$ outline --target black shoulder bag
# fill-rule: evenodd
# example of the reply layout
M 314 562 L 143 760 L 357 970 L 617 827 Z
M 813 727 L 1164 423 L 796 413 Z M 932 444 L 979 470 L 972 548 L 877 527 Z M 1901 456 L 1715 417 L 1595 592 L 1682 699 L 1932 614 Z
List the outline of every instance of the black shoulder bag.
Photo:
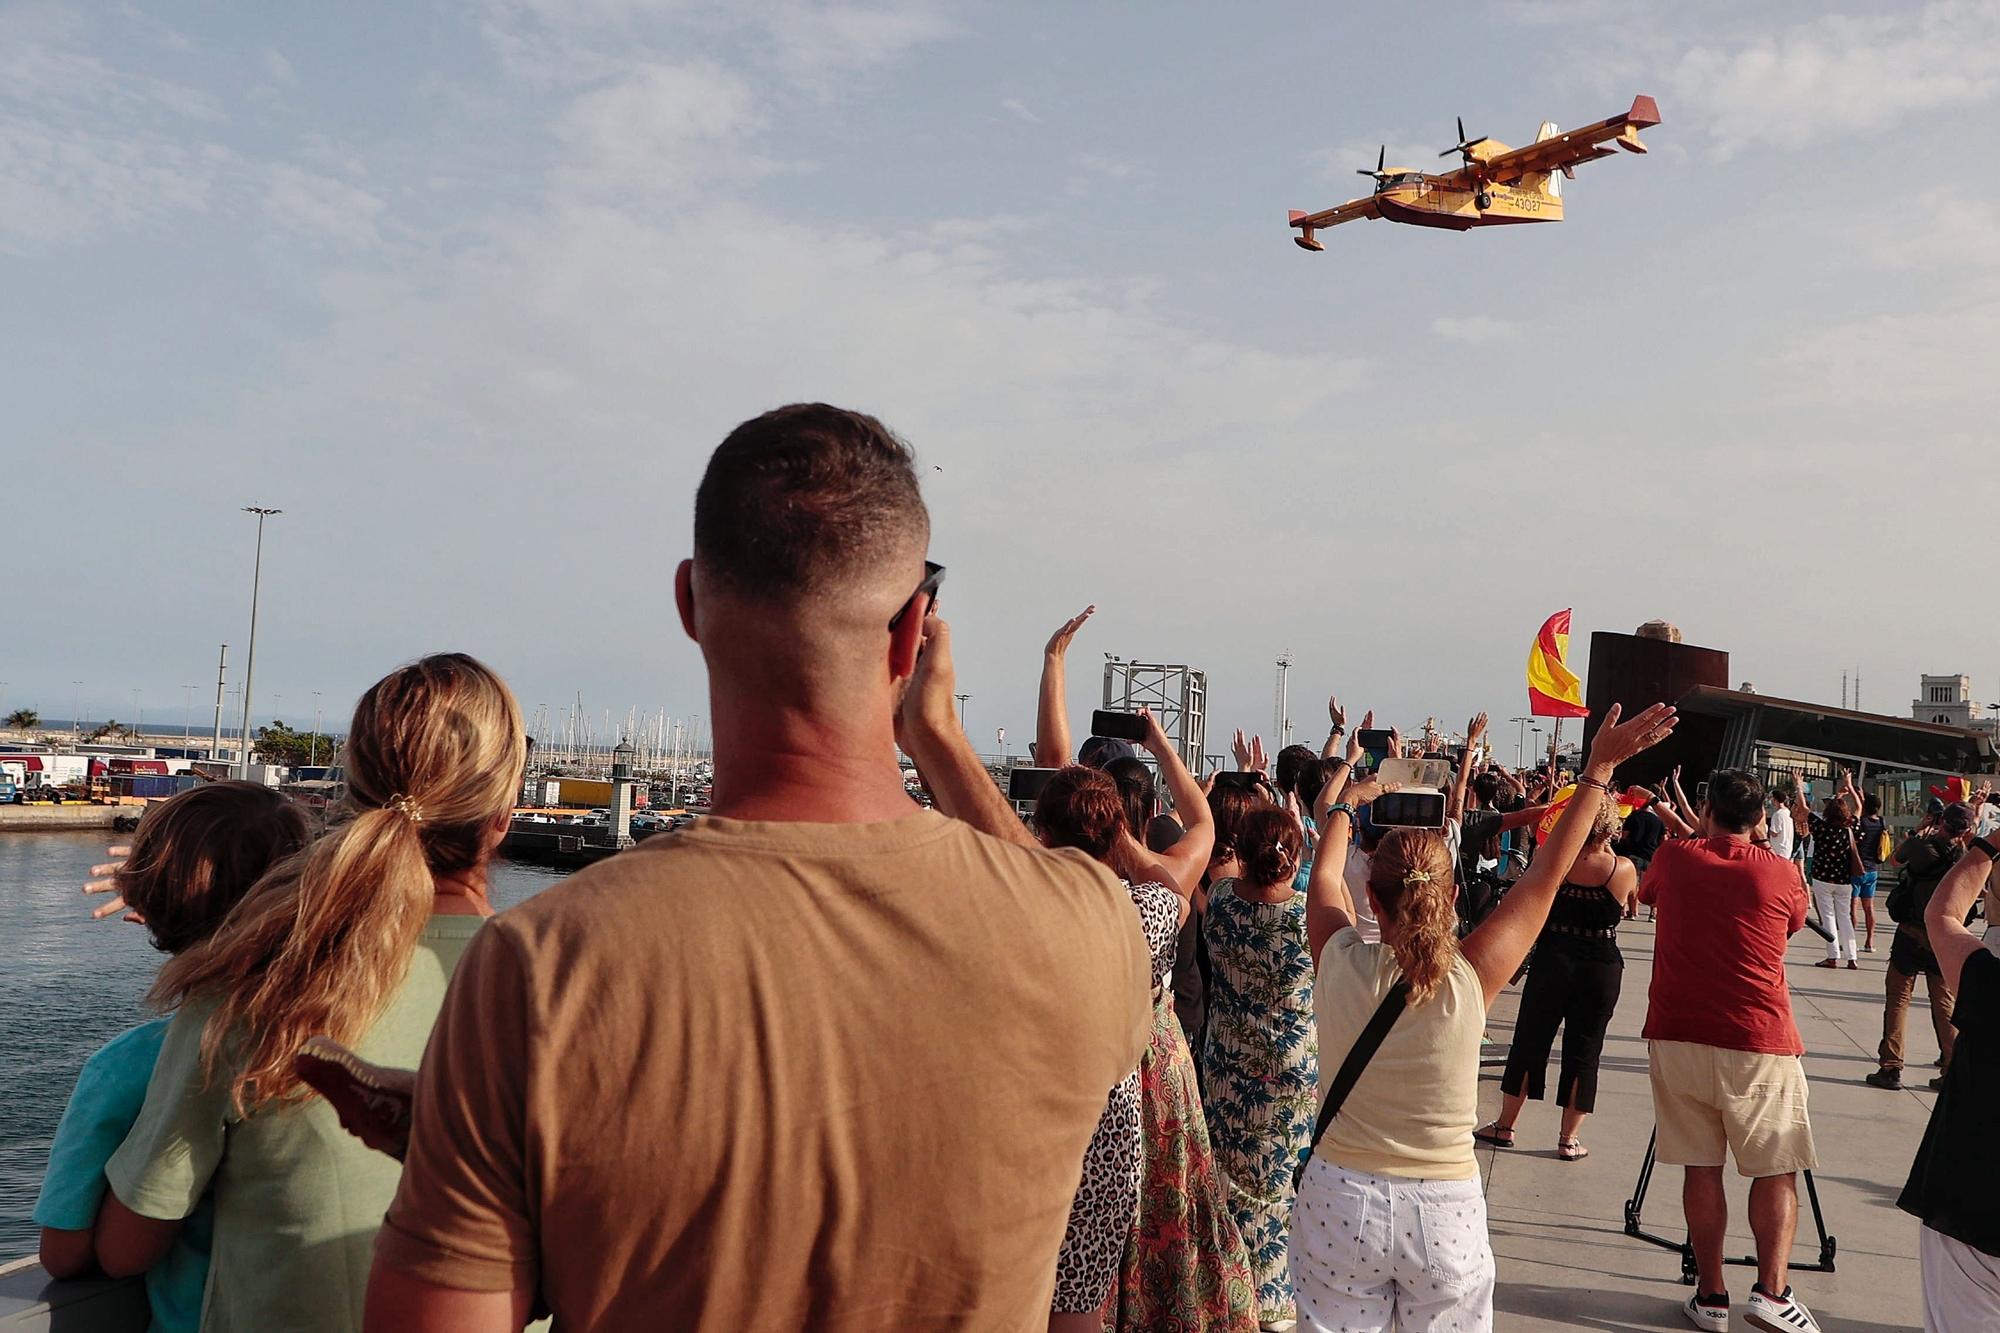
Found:
M 1406 1007 L 1410 987 L 1408 981 L 1398 981 L 1387 992 L 1352 1047 L 1329 1087 L 1327 1096 L 1319 1111 L 1309 1149 L 1300 1159 L 1294 1174 L 1295 1191 L 1302 1179 L 1305 1168 L 1318 1144 L 1367 1065 L 1371 1061 L 1394 1024 Z

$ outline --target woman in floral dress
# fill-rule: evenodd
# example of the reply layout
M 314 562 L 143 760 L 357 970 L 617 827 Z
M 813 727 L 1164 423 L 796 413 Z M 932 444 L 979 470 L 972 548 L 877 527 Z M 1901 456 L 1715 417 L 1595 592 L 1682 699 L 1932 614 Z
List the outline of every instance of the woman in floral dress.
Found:
M 1203 1063 L 1209 1126 L 1218 1163 L 1226 1179 L 1230 1211 L 1243 1238 L 1258 1291 L 1257 1318 L 1268 1325 L 1296 1317 L 1288 1270 L 1288 1244 L 1295 1171 L 1309 1147 L 1316 1110 L 1317 1053 L 1312 1004 L 1314 972 L 1306 935 L 1306 896 L 1292 888 L 1303 848 L 1297 819 L 1271 806 L 1249 815 L 1237 837 L 1242 876 L 1216 884 L 1210 891 L 1203 931 L 1214 969 Z

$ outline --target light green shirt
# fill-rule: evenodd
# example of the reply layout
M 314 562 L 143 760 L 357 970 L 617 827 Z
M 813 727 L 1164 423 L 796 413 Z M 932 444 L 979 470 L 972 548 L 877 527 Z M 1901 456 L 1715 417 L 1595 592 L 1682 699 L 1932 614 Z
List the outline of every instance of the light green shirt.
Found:
M 200 1060 L 202 1028 L 213 1005 L 198 1001 L 174 1015 L 152 1075 L 138 1120 L 104 1170 L 113 1192 L 132 1211 L 157 1219 L 184 1219 L 211 1187 L 215 1204 L 214 1242 L 201 1322 L 202 1333 L 348 1333 L 360 1329 L 373 1240 L 398 1184 L 401 1165 L 347 1133 L 322 1097 L 240 1117 L 230 1108 L 231 1071 L 221 1065 L 205 1087 Z M 453 969 L 483 918 L 434 914 L 424 929 L 400 990 L 354 1050 L 364 1059 L 395 1067 L 418 1066 Z

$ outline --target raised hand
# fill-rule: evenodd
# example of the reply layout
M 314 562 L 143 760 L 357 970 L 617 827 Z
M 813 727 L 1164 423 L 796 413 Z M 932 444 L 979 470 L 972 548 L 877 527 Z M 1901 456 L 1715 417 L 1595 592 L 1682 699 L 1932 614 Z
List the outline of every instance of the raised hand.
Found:
M 1404 741 L 1399 729 L 1391 728 L 1389 758 L 1402 758 L 1404 753 Z
M 1059 658 L 1064 657 L 1079 630 L 1094 613 L 1096 609 L 1094 604 L 1087 607 L 1080 613 L 1068 620 L 1053 633 L 1045 647 L 1045 656 Z
M 144 916 L 135 910 L 128 910 L 128 905 L 118 890 L 117 877 L 131 851 L 130 845 L 112 845 L 107 848 L 107 854 L 119 859 L 94 865 L 90 869 L 91 878 L 84 883 L 82 892 L 87 895 L 110 893 L 113 897 L 92 909 L 91 916 L 93 920 L 100 920 L 123 911 L 125 921 L 144 925 Z
M 1621 721 L 1622 708 L 1615 703 L 1607 712 L 1592 742 L 1586 768 L 1611 770 L 1635 755 L 1664 741 L 1673 731 L 1677 721 L 1676 710 L 1672 705 L 1654 704 L 1628 721 Z
M 1487 732 L 1489 724 L 1489 718 L 1487 713 L 1481 712 L 1469 721 L 1466 734 L 1466 744 L 1468 749 L 1476 748 L 1479 742 Z
M 1364 714 L 1359 728 L 1349 734 L 1343 757 L 1351 770 L 1363 753 L 1360 737 L 1362 731 L 1373 729 L 1376 718 L 1372 709 Z
M 1346 722 L 1346 711 L 1339 703 L 1337 697 L 1330 695 L 1328 701 L 1328 709 L 1331 725 L 1336 730 L 1344 730 Z
M 1158 756 L 1174 751 L 1172 741 L 1164 731 L 1157 718 L 1149 708 L 1143 706 L 1136 711 L 1146 724 L 1146 735 L 1141 744 L 1151 753 Z

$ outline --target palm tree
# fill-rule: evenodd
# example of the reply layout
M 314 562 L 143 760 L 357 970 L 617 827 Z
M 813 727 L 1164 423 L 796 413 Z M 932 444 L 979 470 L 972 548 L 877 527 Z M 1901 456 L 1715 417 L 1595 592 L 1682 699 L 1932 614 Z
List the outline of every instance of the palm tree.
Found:
M 10 730 L 33 731 L 40 726 L 40 716 L 36 710 L 29 708 L 18 708 L 7 715 L 3 723 Z

